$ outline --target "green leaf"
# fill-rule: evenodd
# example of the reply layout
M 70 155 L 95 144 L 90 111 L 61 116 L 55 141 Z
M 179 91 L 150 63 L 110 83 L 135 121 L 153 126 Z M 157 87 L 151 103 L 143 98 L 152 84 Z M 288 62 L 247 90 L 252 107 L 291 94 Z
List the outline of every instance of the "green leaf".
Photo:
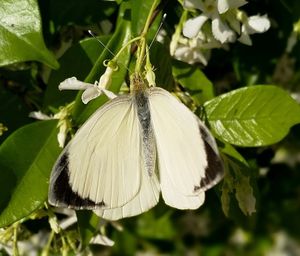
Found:
M 128 2 L 123 2 L 120 10 L 118 27 L 107 44 L 107 48 L 111 51 L 116 53 L 125 43 L 129 41 L 131 37 L 130 22 L 125 19 L 126 18 L 125 14 L 128 9 Z M 92 113 L 107 101 L 107 97 L 103 95 L 85 105 L 80 101 L 82 92 L 78 94 L 75 104 L 73 113 L 74 121 L 79 124 L 85 122 Z M 112 78 L 112 84 L 108 89 L 116 93 L 119 92 L 121 86 L 124 81 L 127 72 L 126 68 L 129 62 L 130 58 L 130 47 L 127 47 L 120 55 L 118 59 L 119 69 L 113 73 Z M 96 62 L 89 74 L 85 80 L 86 82 L 93 83 L 99 80 L 100 76 L 104 73 L 105 69 L 103 61 L 112 57 L 108 50 L 104 50 L 99 57 Z
M 232 157 L 230 158 L 234 159 L 242 165 L 246 166 L 244 167 L 249 167 L 249 165 L 248 163 L 240 153 L 231 145 L 227 143 L 224 144 L 220 146 L 219 147 L 222 153 L 227 154 L 225 155 Z
M 76 97 L 77 91 L 60 91 L 57 86 L 64 80 L 75 75 L 78 80 L 84 80 L 89 73 L 98 58 L 99 54 L 105 49 L 101 46 L 97 40 L 93 38 L 87 38 L 74 45 L 66 51 L 64 55 L 59 59 L 60 68 L 51 72 L 48 83 L 47 89 L 45 94 L 44 103 L 45 107 L 50 105 L 56 107 L 60 106 L 72 101 Z M 110 38 L 106 36 L 98 37 L 105 45 Z
M 131 13 L 132 19 L 131 26 L 132 32 L 134 36 L 138 36 L 142 31 L 146 22 L 146 20 L 150 10 L 153 3 L 153 0 L 134 0 L 136 1 L 131 1 Z
M 240 209 L 244 215 L 252 215 L 256 210 L 256 199 L 254 195 L 254 190 L 252 184 L 255 180 L 255 176 L 252 171 L 246 166 L 242 164 L 234 159 L 227 157 L 225 160 L 225 175 L 222 187 L 222 193 L 221 197 L 223 213 L 227 216 L 232 215 L 232 200 L 234 195 Z
M 279 88 L 274 86 L 264 86 L 260 85 L 238 89 L 215 98 L 208 102 L 204 106 L 208 121 L 213 133 L 221 140 L 235 145 L 247 147 L 269 145 L 277 142 L 286 136 L 292 126 L 300 122 L 300 107 L 286 92 Z
M 154 215 L 154 211 L 149 211 L 145 213 L 144 213 L 138 220 L 137 226 L 138 224 L 137 233 L 141 236 L 146 238 L 155 239 L 173 239 L 175 234 L 173 224 L 172 226 L 171 217 L 172 211 L 168 211 L 167 213 L 163 215 L 158 218 Z
M 77 218 L 77 222 L 83 248 L 87 246 L 89 243 L 91 239 L 99 229 L 100 218 L 91 211 L 76 211 Z
M 60 152 L 57 140 L 57 121 L 51 120 L 49 121 L 42 121 L 27 125 L 19 129 L 10 136 L 3 143 L 0 148 L 0 195 L 0 227 L 6 226 L 27 216 L 42 205 L 47 198 L 48 185 L 49 177 L 52 167 Z
M 157 85 L 170 91 L 173 90 L 174 86 L 174 80 L 172 74 L 171 62 L 171 57 L 168 49 L 162 44 L 158 42 L 154 42 L 150 50 L 150 56 L 151 62 L 155 70 L 156 79 L 156 83 Z
M 214 96 L 213 85 L 212 83 L 199 68 L 180 61 L 174 60 L 172 64 L 172 69 L 173 75 L 176 81 L 184 87 L 191 95 L 197 105 L 201 105 L 205 102 L 212 99 Z
M 0 17 L 1 17 L 0 30 L 0 48 L 1 52 L 0 59 L 0 66 L 2 66 L 25 61 L 39 61 L 53 68 L 58 68 L 58 63 L 52 53 L 48 51 L 43 40 L 41 28 L 41 20 L 39 12 L 38 5 L 36 0 L 19 0 L 15 1 L 7 0 L 1 0 Z

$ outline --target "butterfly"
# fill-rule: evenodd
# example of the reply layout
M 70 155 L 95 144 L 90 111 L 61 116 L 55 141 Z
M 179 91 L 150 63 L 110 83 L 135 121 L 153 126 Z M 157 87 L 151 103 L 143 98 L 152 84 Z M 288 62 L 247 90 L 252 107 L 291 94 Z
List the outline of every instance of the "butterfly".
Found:
M 53 206 L 93 210 L 98 215 L 109 220 L 115 220 L 136 215 L 148 210 L 157 204 L 161 193 L 166 204 L 177 209 L 196 209 L 203 204 L 206 190 L 218 183 L 223 178 L 223 164 L 214 138 L 200 119 L 189 109 L 169 92 L 159 87 L 148 87 L 141 77 L 137 75 L 132 79 L 133 89 L 129 94 L 119 96 L 109 101 L 101 107 L 85 122 L 62 152 L 55 164 L 51 173 L 49 191 L 49 201 Z

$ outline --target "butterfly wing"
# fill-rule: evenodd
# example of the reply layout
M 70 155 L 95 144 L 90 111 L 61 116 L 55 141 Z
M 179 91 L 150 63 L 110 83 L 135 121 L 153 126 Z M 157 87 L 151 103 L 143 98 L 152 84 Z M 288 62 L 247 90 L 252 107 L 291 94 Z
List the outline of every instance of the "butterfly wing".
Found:
M 52 205 L 80 209 L 114 208 L 123 206 L 135 197 L 139 191 L 141 186 L 141 176 L 142 162 L 140 162 L 142 149 L 142 141 L 136 107 L 132 100 L 131 96 L 121 96 L 110 101 L 93 114 L 78 131 L 74 137 L 62 153 L 54 166 L 50 180 L 49 201 Z
M 123 206 L 118 208 L 106 209 L 95 210 L 94 212 L 99 216 L 105 219 L 112 220 L 117 220 L 122 218 L 134 216 L 144 212 L 155 206 L 158 202 L 159 198 L 160 188 L 158 180 L 156 175 L 149 176 L 146 170 L 144 168 L 142 171 L 142 179 L 141 188 L 139 192 L 133 199 Z
M 149 102 L 151 118 L 156 141 L 158 158 L 160 179 L 162 195 L 166 203 L 171 206 L 181 209 L 194 209 L 199 207 L 204 201 L 204 194 L 203 192 L 218 182 L 223 177 L 223 166 L 214 139 L 201 121 L 191 111 L 168 92 L 160 88 L 155 87 L 149 89 Z
M 139 122 L 142 139 L 142 153 L 140 158 L 141 174 L 141 186 L 140 190 L 136 196 L 124 206 L 110 209 L 104 209 L 96 210 L 95 213 L 100 216 L 106 219 L 112 220 L 116 220 L 121 218 L 133 216 L 141 213 L 146 211 L 156 205 L 159 199 L 160 186 L 157 177 L 155 170 L 156 154 L 156 149 L 153 130 L 151 124 L 151 120 L 150 115 L 148 98 L 144 91 L 138 91 L 133 94 L 134 102 L 137 108 L 137 114 Z

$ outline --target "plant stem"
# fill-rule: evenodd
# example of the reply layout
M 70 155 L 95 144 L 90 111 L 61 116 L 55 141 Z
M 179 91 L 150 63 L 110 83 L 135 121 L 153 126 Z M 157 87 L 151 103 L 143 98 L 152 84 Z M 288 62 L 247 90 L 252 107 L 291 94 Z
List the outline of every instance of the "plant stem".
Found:
M 54 230 L 51 230 L 49 237 L 49 238 L 45 247 L 43 250 L 41 255 L 44 256 L 48 256 L 49 254 L 50 247 L 55 234 Z
M 17 256 L 19 255 L 18 246 L 18 239 L 17 241 L 18 237 L 17 238 L 19 223 L 18 221 L 17 223 L 15 223 L 13 231 L 13 255 Z
M 143 62 L 146 49 L 146 36 L 151 22 L 151 18 L 155 10 L 155 9 L 159 3 L 160 0 L 154 0 L 150 10 L 144 27 L 140 37 L 141 37 L 140 42 L 138 53 L 137 62 L 136 61 L 135 71 L 136 73 L 140 73 Z
M 141 38 L 141 36 L 137 37 L 136 37 L 130 40 L 124 45 L 122 47 L 114 57 L 113 60 L 116 61 L 119 56 L 124 50 L 125 49 L 134 42 L 140 40 Z

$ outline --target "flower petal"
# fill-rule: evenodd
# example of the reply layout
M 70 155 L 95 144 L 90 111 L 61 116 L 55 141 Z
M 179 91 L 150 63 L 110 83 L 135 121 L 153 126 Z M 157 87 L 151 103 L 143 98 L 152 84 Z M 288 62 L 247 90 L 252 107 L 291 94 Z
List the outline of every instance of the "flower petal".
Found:
M 107 237 L 103 235 L 97 234 L 99 235 L 97 235 L 91 239 L 90 243 L 93 244 L 97 244 L 107 246 L 112 246 L 114 245 L 114 241 L 113 241 Z
M 72 77 L 70 78 L 69 78 L 60 83 L 58 88 L 60 89 L 58 90 L 83 90 L 88 88 L 94 85 L 92 84 L 87 83 L 77 80 L 77 78 L 76 77 Z
M 53 119 L 53 118 L 45 114 L 40 111 L 33 111 L 35 112 L 30 112 L 29 115 L 30 118 L 33 118 L 39 120 L 49 120 Z
M 240 34 L 241 30 L 241 24 L 239 20 L 238 20 L 236 16 L 237 16 L 236 12 L 234 11 L 227 11 L 229 12 L 225 12 L 227 13 L 221 16 L 226 20 L 226 21 L 230 27 L 231 28 L 237 33 Z
M 86 89 L 83 93 L 81 97 L 83 103 L 86 104 L 93 99 L 94 99 L 101 95 L 101 90 L 94 85 L 92 86 L 94 87 L 90 87 Z
M 183 5 L 185 8 L 190 9 L 198 9 L 202 11 L 206 10 L 205 9 L 205 8 L 202 1 L 196 0 L 184 0 Z
M 228 25 L 224 22 L 222 22 L 221 18 L 218 16 L 216 16 L 212 21 L 212 32 L 215 38 L 218 40 L 222 43 L 231 42 L 235 41 L 236 37 L 234 31 L 231 30 Z
M 63 148 L 65 144 L 68 128 L 68 125 L 66 121 L 64 120 L 60 120 L 58 124 L 59 129 L 59 133 L 57 134 L 57 138 L 59 145 L 59 147 Z
M 195 60 L 194 60 L 192 55 L 190 54 L 192 50 L 189 47 L 185 46 L 180 46 L 175 50 L 174 57 L 174 58 L 188 63 L 191 64 L 195 63 Z
M 210 57 L 210 54 L 206 54 L 206 57 L 200 50 L 199 48 L 199 51 L 196 52 L 195 50 L 194 55 L 195 62 L 201 63 L 205 66 L 207 65 L 209 57 Z M 208 53 L 209 53 L 209 51 L 205 51 Z
M 266 31 L 270 28 L 270 21 L 267 16 L 267 15 L 262 16 L 258 15 L 254 15 L 256 16 L 250 16 L 248 19 L 247 25 L 248 34 L 261 33 L 265 32 Z
M 193 38 L 196 37 L 204 23 L 206 22 L 208 18 L 206 15 L 203 14 L 199 16 L 198 17 L 187 20 L 183 27 L 183 35 L 189 38 Z
M 110 99 L 116 98 L 117 96 L 117 95 L 110 91 L 106 89 L 101 89 L 102 92 Z
M 243 0 L 218 0 L 217 4 L 219 13 L 221 14 L 224 13 L 230 9 L 235 8 L 241 7 L 247 3 L 247 1 Z
M 108 66 L 105 71 L 103 75 L 100 78 L 98 85 L 98 87 L 106 89 L 107 88 L 110 86 L 112 80 L 111 78 L 114 71 L 111 67 Z
M 250 45 L 252 45 L 252 41 L 249 35 L 245 29 L 244 24 L 242 27 L 242 31 L 241 35 L 238 39 L 238 41 L 246 45 L 252 46 Z

